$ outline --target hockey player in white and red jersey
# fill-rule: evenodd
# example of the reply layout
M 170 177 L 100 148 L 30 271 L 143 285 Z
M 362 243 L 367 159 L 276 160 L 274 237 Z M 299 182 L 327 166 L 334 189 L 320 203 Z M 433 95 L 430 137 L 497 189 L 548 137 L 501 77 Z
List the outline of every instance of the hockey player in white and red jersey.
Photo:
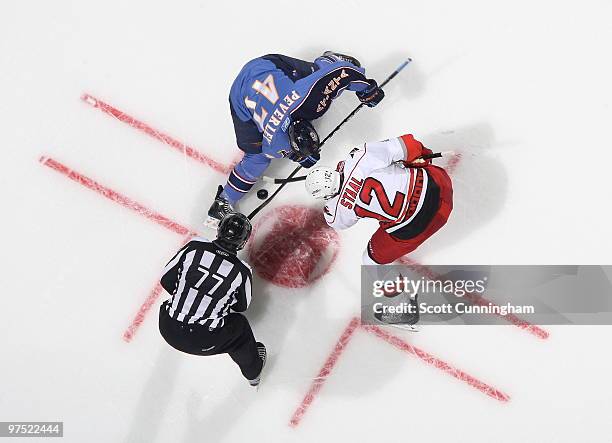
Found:
M 335 229 L 347 229 L 362 218 L 372 218 L 379 221 L 380 226 L 371 238 L 363 255 L 363 264 L 388 264 L 413 251 L 445 224 L 452 210 L 452 183 L 447 173 L 441 168 L 432 164 L 430 159 L 421 159 L 423 155 L 432 153 L 409 133 L 400 137 L 373 143 L 366 143 L 362 146 L 351 150 L 347 159 L 338 163 L 336 170 L 328 167 L 316 167 L 306 176 L 306 189 L 314 198 L 327 200 L 324 210 L 325 221 Z

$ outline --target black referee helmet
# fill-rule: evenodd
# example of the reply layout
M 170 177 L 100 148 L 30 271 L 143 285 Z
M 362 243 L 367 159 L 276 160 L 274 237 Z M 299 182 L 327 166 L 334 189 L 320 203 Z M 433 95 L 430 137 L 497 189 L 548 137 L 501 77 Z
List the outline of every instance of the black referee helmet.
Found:
M 237 251 L 242 249 L 250 237 L 252 230 L 252 226 L 248 218 L 243 214 L 235 212 L 230 212 L 220 222 L 217 232 L 217 237 L 216 242 L 222 247 L 231 251 Z

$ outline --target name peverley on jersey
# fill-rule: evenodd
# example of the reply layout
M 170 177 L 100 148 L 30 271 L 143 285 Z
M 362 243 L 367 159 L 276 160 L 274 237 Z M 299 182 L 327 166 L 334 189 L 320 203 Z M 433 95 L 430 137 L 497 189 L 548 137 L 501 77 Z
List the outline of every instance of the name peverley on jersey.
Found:
M 351 151 L 347 159 L 339 164 L 339 170 L 344 173 L 344 179 L 340 194 L 328 201 L 324 209 L 324 215 L 328 225 L 336 229 L 345 229 L 351 227 L 361 218 L 373 218 L 378 220 L 389 234 L 409 223 L 420 211 L 426 194 L 428 178 L 426 168 L 405 168 L 394 163 L 408 160 L 408 150 L 406 141 L 414 142 L 412 134 L 400 137 L 373 143 L 367 143 Z
M 313 64 L 317 68 L 311 74 L 294 81 L 267 59 L 261 57 L 250 61 L 245 65 L 230 90 L 230 98 L 236 113 L 242 121 L 253 120 L 262 134 L 262 152 L 269 158 L 278 158 L 285 157 L 291 149 L 287 130 L 291 121 L 298 119 L 314 120 L 325 114 L 329 108 L 329 104 L 341 95 L 344 90 L 357 91 L 364 91 L 369 85 L 364 68 L 358 67 L 344 61 L 331 62 L 318 58 Z

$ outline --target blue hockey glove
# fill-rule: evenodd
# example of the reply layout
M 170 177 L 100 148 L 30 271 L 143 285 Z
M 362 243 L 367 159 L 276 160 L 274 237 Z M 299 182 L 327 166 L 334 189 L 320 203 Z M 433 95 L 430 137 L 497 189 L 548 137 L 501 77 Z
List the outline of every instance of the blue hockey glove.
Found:
M 320 154 L 318 153 L 313 154 L 313 155 L 306 157 L 299 161 L 299 163 L 302 167 L 306 168 L 310 168 L 316 164 L 320 159 Z
M 305 157 L 301 156 L 296 152 L 292 151 L 286 156 L 291 160 L 298 163 L 305 168 L 309 168 L 316 164 L 320 160 L 320 156 L 319 152 L 315 153 L 310 156 Z
M 380 103 L 384 97 L 384 91 L 380 88 L 375 80 L 371 79 L 367 81 L 369 81 L 369 86 L 365 90 L 356 93 L 357 96 L 362 103 L 369 107 L 373 107 Z

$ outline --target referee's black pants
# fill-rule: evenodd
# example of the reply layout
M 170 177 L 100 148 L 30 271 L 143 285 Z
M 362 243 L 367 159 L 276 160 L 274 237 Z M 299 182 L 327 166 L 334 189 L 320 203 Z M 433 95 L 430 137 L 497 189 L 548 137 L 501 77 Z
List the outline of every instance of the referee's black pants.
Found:
M 160 307 L 159 318 L 159 329 L 162 336 L 169 345 L 178 350 L 189 354 L 206 356 L 227 353 L 239 367 L 244 377 L 250 380 L 257 378 L 262 370 L 262 361 L 259 357 L 254 336 L 248 321 L 244 316 L 238 313 L 231 313 L 224 317 L 224 326 L 211 330 L 205 326 L 180 322 L 169 316 L 165 303 Z

